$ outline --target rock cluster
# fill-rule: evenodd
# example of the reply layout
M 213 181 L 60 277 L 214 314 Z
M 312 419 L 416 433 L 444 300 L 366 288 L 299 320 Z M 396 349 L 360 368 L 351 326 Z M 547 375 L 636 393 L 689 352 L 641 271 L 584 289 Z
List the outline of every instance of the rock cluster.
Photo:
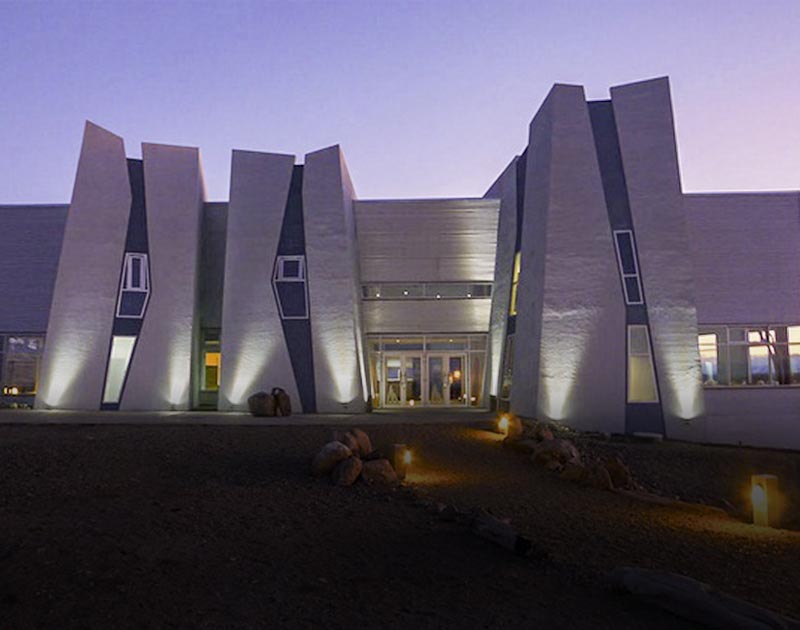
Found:
M 618 455 L 601 460 L 589 461 L 585 458 L 572 440 L 562 437 L 567 432 L 553 424 L 537 421 L 523 421 L 517 417 L 511 417 L 509 421 L 507 436 L 504 442 L 505 445 L 529 454 L 531 461 L 536 465 L 558 474 L 563 479 L 604 490 L 625 489 L 636 489 L 637 485 L 634 480 L 628 467 Z
M 317 477 L 329 476 L 333 484 L 340 486 L 350 486 L 360 479 L 366 484 L 394 484 L 398 482 L 398 476 L 391 462 L 379 451 L 374 449 L 368 435 L 360 429 L 356 428 L 346 431 L 334 431 L 330 442 L 324 445 L 311 462 L 311 473 Z

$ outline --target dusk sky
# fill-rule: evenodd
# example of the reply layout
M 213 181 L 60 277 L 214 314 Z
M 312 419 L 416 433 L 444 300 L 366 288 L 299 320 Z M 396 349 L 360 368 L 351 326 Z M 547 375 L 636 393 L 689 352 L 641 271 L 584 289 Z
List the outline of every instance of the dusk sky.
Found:
M 424 2 L 39 2 L 0 1 L 0 203 L 69 202 L 86 118 L 123 137 L 129 157 L 139 157 L 141 141 L 200 146 L 209 200 L 228 199 L 231 148 L 303 154 L 340 143 L 360 198 L 480 196 L 527 141 L 528 124 L 554 82 L 583 84 L 590 99 L 606 98 L 609 86 L 664 75 L 671 78 L 684 190 L 800 189 L 800 1 L 775 2 L 695 1 L 679 2 L 501 2 L 432 1 Z

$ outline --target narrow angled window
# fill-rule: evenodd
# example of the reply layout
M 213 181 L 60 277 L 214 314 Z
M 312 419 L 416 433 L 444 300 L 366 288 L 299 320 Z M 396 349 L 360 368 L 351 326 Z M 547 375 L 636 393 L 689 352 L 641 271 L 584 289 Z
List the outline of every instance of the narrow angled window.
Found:
M 305 256 L 277 256 L 273 276 L 273 284 L 280 313 L 282 319 L 308 319 L 308 299 L 305 260 Z
M 512 281 L 509 315 L 513 316 L 517 315 L 517 308 L 518 288 L 521 269 L 521 252 L 516 252 L 514 262 Z
M 108 365 L 102 404 L 115 404 L 120 402 L 121 395 L 123 386 L 132 355 L 136 340 L 136 336 L 113 336 Z
M 658 402 L 658 394 L 651 350 L 648 327 L 644 325 L 628 325 L 628 378 L 627 399 L 628 403 L 653 403 Z
M 124 318 L 141 319 L 144 315 L 149 298 L 150 286 L 149 267 L 147 254 L 141 253 L 126 253 L 125 255 L 117 308 L 117 317 Z
M 637 305 L 644 303 L 640 277 L 638 267 L 636 249 L 632 230 L 615 230 L 614 237 L 619 268 L 622 281 L 626 304 Z

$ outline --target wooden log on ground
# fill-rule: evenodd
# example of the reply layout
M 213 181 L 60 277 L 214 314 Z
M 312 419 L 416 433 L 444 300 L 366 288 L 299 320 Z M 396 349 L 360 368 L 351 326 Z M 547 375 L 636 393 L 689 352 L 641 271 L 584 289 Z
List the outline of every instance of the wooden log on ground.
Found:
M 683 618 L 709 627 L 730 630 L 800 630 L 800 622 L 784 617 L 773 612 L 714 589 L 706 584 L 682 575 L 660 571 L 628 567 L 616 569 L 610 576 L 612 584 L 617 588 L 632 595 L 645 602 L 671 612 Z

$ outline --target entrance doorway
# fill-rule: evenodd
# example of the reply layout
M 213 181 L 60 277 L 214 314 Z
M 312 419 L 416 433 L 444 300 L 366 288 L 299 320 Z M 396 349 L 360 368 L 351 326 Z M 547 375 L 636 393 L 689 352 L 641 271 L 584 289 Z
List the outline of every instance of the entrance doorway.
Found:
M 483 390 L 485 366 L 486 339 L 485 335 L 454 336 L 426 335 L 422 337 L 370 338 L 370 366 L 373 406 L 390 408 L 423 406 L 430 407 L 483 407 Z

